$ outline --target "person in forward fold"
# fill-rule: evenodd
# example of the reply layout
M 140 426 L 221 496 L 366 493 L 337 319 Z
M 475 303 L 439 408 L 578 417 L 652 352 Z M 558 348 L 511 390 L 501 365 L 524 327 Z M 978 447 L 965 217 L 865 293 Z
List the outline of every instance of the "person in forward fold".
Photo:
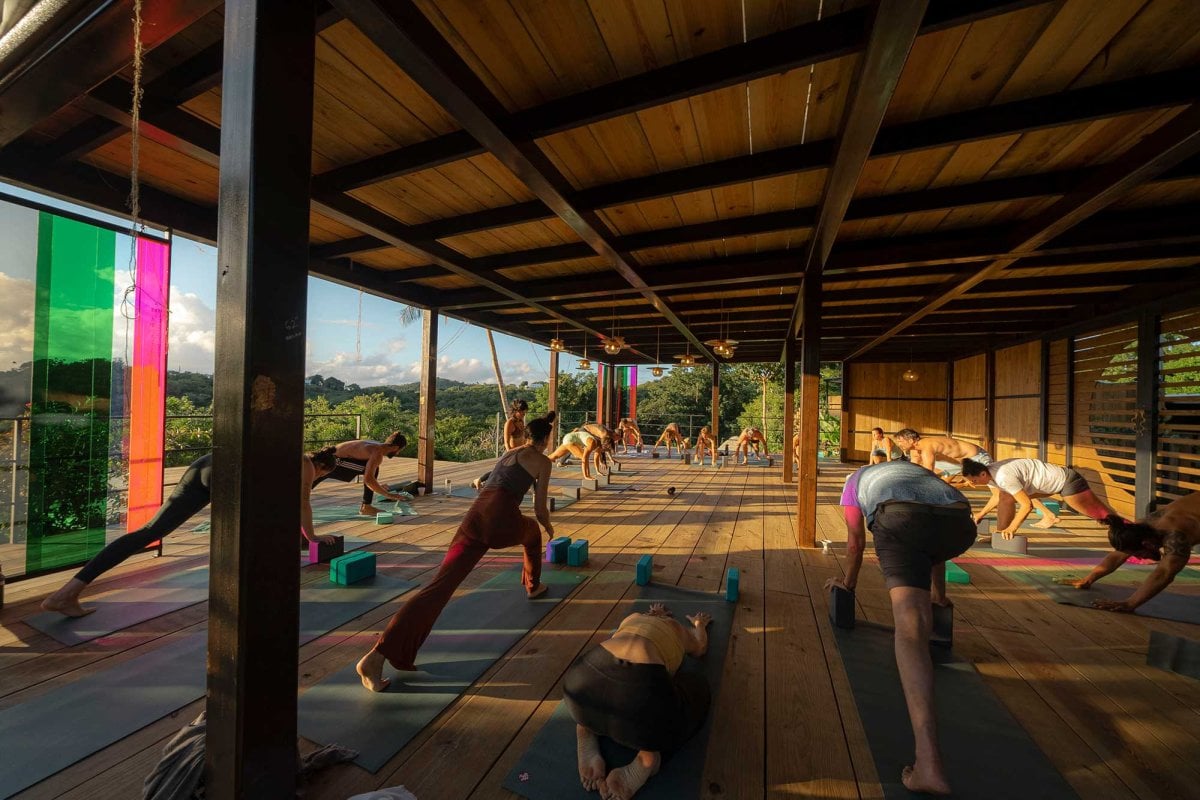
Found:
M 709 426 L 703 426 L 697 434 L 694 453 L 694 463 L 699 464 L 703 464 L 704 457 L 706 452 L 710 455 L 713 465 L 716 465 L 717 459 L 716 444 L 711 434 Z
M 1130 523 L 1113 514 L 1104 520 L 1109 528 L 1108 540 L 1114 549 L 1085 579 L 1056 578 L 1055 582 L 1086 589 L 1134 557 L 1155 562 L 1157 566 L 1128 599 L 1122 601 L 1099 599 L 1093 601 L 1093 606 L 1105 610 L 1130 613 L 1165 589 L 1188 563 L 1193 549 L 1200 545 L 1200 492 L 1196 492 L 1173 501 L 1141 522 Z
M 748 427 L 741 432 L 736 445 L 735 454 L 735 464 L 745 464 L 749 462 L 751 448 L 753 448 L 756 460 L 761 460 L 763 456 L 763 451 L 768 449 L 767 442 L 763 433 L 756 428 Z
M 887 585 L 895 624 L 895 655 L 916 745 L 915 763 L 904 768 L 900 779 L 909 791 L 943 795 L 951 793 L 938 744 L 933 685 L 934 675 L 929 645 L 932 628 L 932 605 L 952 606 L 946 594 L 945 561 L 963 553 L 974 543 L 976 532 L 969 501 L 959 491 L 925 469 L 903 460 L 862 467 L 848 477 L 840 500 L 848 535 L 848 561 L 844 578 L 830 578 L 825 586 L 854 590 L 861 568 L 867 528 L 871 531 L 878 560 Z
M 406 436 L 397 431 L 391 434 L 382 442 L 371 440 L 354 440 L 341 443 L 336 446 L 337 465 L 334 470 L 318 479 L 317 483 L 330 479 L 349 483 L 361 476 L 363 481 L 362 501 L 359 514 L 373 516 L 380 512 L 373 506 L 374 496 L 377 493 L 395 501 L 407 500 L 412 498 L 404 494 L 396 494 L 378 482 L 378 473 L 383 458 L 395 458 L 407 444 Z M 416 490 L 423 488 L 423 484 L 415 481 L 414 486 Z
M 707 715 L 711 699 L 710 688 L 702 675 L 678 671 L 685 654 L 698 658 L 708 651 L 707 627 L 712 617 L 704 611 L 688 617 L 686 626 L 675 620 L 667 606 L 656 602 L 647 612 L 628 615 L 610 638 L 585 651 L 563 675 L 563 700 L 576 725 L 578 770 L 584 790 L 599 791 L 602 800 L 629 800 L 660 768 L 663 753 L 677 749 L 698 731 Z M 630 763 L 610 771 L 599 749 L 598 736 L 603 736 L 638 752 Z
M 658 447 L 665 443 L 668 458 L 670 459 L 673 445 L 679 448 L 681 453 L 687 451 L 686 441 L 681 433 L 678 423 L 672 422 L 667 425 L 651 450 L 652 453 L 656 452 Z
M 195 460 L 180 479 L 174 490 L 151 520 L 139 529 L 114 540 L 96 555 L 66 584 L 42 601 L 42 610 L 57 612 L 69 617 L 83 617 L 97 609 L 80 605 L 79 599 L 84 589 L 98 577 L 177 529 L 196 513 L 209 504 L 212 467 L 212 454 L 206 454 Z M 335 447 L 329 447 L 319 451 L 305 454 L 301 466 L 301 532 L 305 539 L 330 544 L 335 540 L 332 535 L 316 536 L 314 529 L 310 499 L 311 487 L 336 468 Z
M 530 600 L 543 596 L 548 587 L 540 581 L 541 565 L 541 526 L 552 539 L 555 535 L 548 506 L 548 489 L 553 462 L 543 453 L 549 443 L 555 412 L 528 423 L 530 444 L 505 452 L 497 462 L 487 483 L 472 504 L 451 542 L 437 575 L 393 616 L 374 646 L 356 665 L 363 686 L 374 692 L 385 691 L 391 681 L 383 677 L 384 662 L 401 671 L 416 671 L 415 659 L 436 621 L 458 587 L 488 550 L 519 546 L 523 548 L 522 583 Z M 535 490 L 534 506 L 536 519 L 521 515 L 520 504 L 532 485 Z

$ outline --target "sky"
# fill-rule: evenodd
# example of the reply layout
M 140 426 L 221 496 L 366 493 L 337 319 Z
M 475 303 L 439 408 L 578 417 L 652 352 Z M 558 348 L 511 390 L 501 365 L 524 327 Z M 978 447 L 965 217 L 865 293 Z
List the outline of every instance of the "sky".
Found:
M 310 276 L 308 294 L 307 353 L 306 375 L 332 376 L 365 387 L 413 382 L 420 379 L 421 322 L 404 327 L 399 323 L 404 305 Z M 216 247 L 175 236 L 172 251 L 168 369 L 213 373 L 216 293 Z M 10 322 L 0 333 L 0 367 L 6 368 L 32 340 L 32 269 L 30 247 L 13 247 L 13 240 L 26 240 L 32 212 L 10 204 L 0 202 L 0 242 L 6 243 L 0 254 L 0 316 Z M 438 377 L 473 383 L 495 383 L 484 328 L 441 316 L 439 336 Z M 502 374 L 506 383 L 547 381 L 549 354 L 544 347 L 502 334 L 494 335 Z M 127 221 L 0 183 L 0 192 L 125 226 Z M 564 353 L 559 365 L 562 371 L 575 370 L 576 359 Z M 118 296 L 125 290 L 121 282 L 123 270 L 118 266 Z

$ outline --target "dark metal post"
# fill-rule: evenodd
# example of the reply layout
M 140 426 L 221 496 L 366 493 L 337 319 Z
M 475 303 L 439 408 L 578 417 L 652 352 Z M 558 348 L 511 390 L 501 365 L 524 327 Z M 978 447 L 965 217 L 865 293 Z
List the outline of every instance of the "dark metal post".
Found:
M 418 480 L 425 485 L 425 494 L 434 492 L 435 430 L 438 335 L 438 318 L 437 311 L 432 309 L 423 311 L 422 342 L 422 370 L 420 382 L 418 448 Z
M 795 416 L 794 412 L 795 390 L 795 338 L 788 334 L 783 351 L 784 365 L 783 450 L 783 466 L 782 479 L 784 483 L 790 483 L 793 479 L 793 454 L 792 440 L 794 436 Z
M 1152 312 L 1143 312 L 1139 318 L 1137 352 L 1137 390 L 1135 418 L 1135 512 L 1138 517 L 1143 517 L 1154 510 L 1156 503 L 1156 491 L 1155 480 L 1157 456 L 1158 420 L 1159 348 L 1160 320 L 1158 315 Z
M 558 411 L 559 354 L 559 352 L 551 350 L 549 360 L 548 403 L 548 411 Z M 556 446 L 559 440 L 558 436 L 560 423 L 556 415 L 556 419 L 553 425 L 551 436 L 551 447 Z
M 814 547 L 816 540 L 816 514 L 818 471 L 818 453 L 820 442 L 819 410 L 821 314 L 822 290 L 820 272 L 807 274 L 801 287 L 802 299 L 802 323 L 800 349 L 801 365 L 800 384 L 801 406 L 799 472 L 797 485 L 798 541 L 799 547 Z
M 299 574 L 296 565 L 302 447 L 315 19 L 315 3 L 292 0 L 229 0 L 225 6 L 225 23 L 220 176 L 212 524 L 207 693 L 206 796 L 215 800 L 278 800 L 295 797 L 297 768 L 296 721 Z

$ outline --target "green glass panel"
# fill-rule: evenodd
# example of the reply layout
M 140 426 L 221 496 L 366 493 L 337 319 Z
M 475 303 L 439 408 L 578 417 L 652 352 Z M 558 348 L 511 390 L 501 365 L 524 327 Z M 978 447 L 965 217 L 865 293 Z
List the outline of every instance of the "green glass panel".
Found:
M 107 508 L 116 233 L 42 212 L 39 216 L 30 441 L 29 516 L 25 571 L 32 572 L 84 562 L 104 546 Z

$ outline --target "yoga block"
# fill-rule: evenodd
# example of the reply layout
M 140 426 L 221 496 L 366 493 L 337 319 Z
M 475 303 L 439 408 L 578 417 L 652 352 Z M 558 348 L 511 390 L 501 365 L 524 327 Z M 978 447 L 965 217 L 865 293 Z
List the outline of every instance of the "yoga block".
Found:
M 648 585 L 652 577 L 653 567 L 652 556 L 647 554 L 640 557 L 637 563 L 636 581 L 638 585 Z
M 620 473 L 622 470 L 622 466 L 621 462 L 613 460 L 610 468 L 612 472 Z
M 839 586 L 832 586 L 831 591 L 829 611 L 832 624 L 837 627 L 852 630 L 855 626 L 855 596 L 853 591 L 845 589 Z
M 1059 501 L 1051 500 L 1042 500 L 1043 504 L 1052 514 L 1057 515 L 1061 512 L 1061 505 Z M 1039 517 L 1041 514 L 1040 509 L 1039 511 Z
M 1200 679 L 1200 641 L 1193 640 L 1156 631 L 1151 631 L 1147 654 L 1147 665 L 1196 679 Z
M 767 459 L 767 466 L 769 467 L 773 467 L 774 463 L 774 461 L 773 456 L 768 456 Z
M 375 519 L 376 525 L 389 525 L 394 523 L 394 513 L 390 512 L 377 512 Z
M 636 447 L 636 452 L 640 454 L 641 453 L 643 452 L 643 445 L 639 443 Z
M 580 484 L 582 489 L 593 491 L 598 490 L 599 486 L 598 478 L 582 478 Z
M 568 566 L 581 567 L 587 564 L 588 560 L 588 540 L 582 539 L 574 541 L 570 544 L 567 550 L 567 562 Z
M 360 550 L 337 557 L 330 562 L 330 581 L 340 585 L 350 585 L 374 576 L 376 572 L 376 555 L 372 552 Z
M 727 573 L 726 588 L 726 600 L 730 602 L 736 602 L 739 596 L 739 586 L 740 572 L 738 568 L 730 568 Z
M 309 564 L 326 563 L 339 556 L 343 555 L 344 551 L 344 538 L 341 536 L 334 536 L 335 541 L 331 544 L 325 544 L 319 541 L 310 541 L 308 561 Z
M 610 485 L 610 479 L 609 475 L 600 475 L 598 474 L 596 478 L 597 483 L 599 487 L 607 486 Z
M 567 563 L 568 553 L 568 549 L 572 543 L 570 537 L 558 537 L 549 540 L 546 546 L 546 563 Z
M 1000 551 L 1026 555 L 1028 546 L 1028 537 L 1020 534 L 1014 535 L 1012 539 L 1005 539 L 997 532 L 993 532 L 991 536 L 991 544 L 993 549 Z
M 578 501 L 581 495 L 581 487 L 559 487 L 558 492 L 566 498 Z
M 680 456 L 684 463 L 689 465 L 692 463 L 691 454 L 684 454 Z
M 660 456 L 660 454 L 656 452 L 652 452 L 651 454 L 651 458 L 654 459 L 658 459 Z
M 934 604 L 932 608 L 933 614 L 933 622 L 931 638 L 931 644 L 949 647 L 952 646 L 953 630 L 953 607 Z
M 945 575 L 946 581 L 950 583 L 969 584 L 971 579 L 967 572 L 952 561 L 945 562 Z

